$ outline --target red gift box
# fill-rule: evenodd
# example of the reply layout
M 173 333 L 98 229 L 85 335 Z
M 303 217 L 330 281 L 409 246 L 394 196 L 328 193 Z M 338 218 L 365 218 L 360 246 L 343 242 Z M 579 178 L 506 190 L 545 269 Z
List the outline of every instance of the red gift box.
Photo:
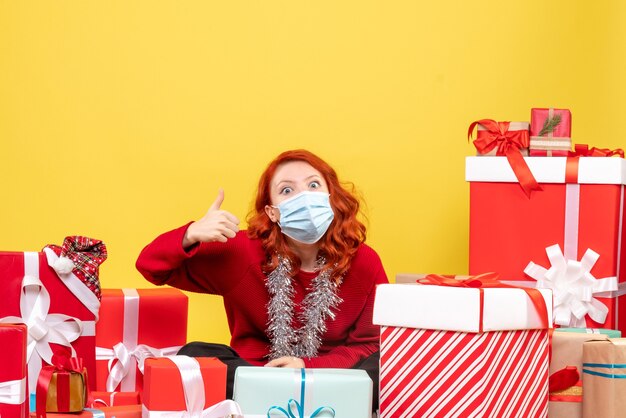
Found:
M 526 161 L 543 189 L 528 199 L 521 191 L 505 159 L 500 157 L 467 157 L 466 178 L 470 183 L 470 233 L 469 272 L 497 271 L 503 279 L 521 282 L 525 285 L 552 288 L 555 292 L 555 323 L 564 326 L 595 328 L 626 329 L 626 309 L 617 309 L 618 302 L 625 301 L 619 290 L 624 286 L 626 264 L 622 247 L 626 160 L 619 158 L 585 157 L 577 158 L 556 158 L 527 157 Z
M 546 417 L 548 405 L 548 329 L 550 325 L 551 291 L 530 289 L 543 303 L 534 304 L 522 288 L 487 288 L 439 286 L 415 284 L 386 284 L 377 286 L 373 317 L 373 322 L 381 326 L 380 349 L 380 418 L 395 417 Z M 470 286 L 475 286 L 476 279 L 470 279 Z
M 138 391 L 130 392 L 115 392 L 93 391 L 91 393 L 92 402 L 90 406 L 94 408 L 127 405 L 136 405 L 141 404 L 140 395 Z
M 224 400 L 226 395 L 226 376 L 227 370 L 226 365 L 215 358 L 207 357 L 194 358 L 185 356 L 173 356 L 169 358 L 155 358 L 147 359 L 145 363 L 144 390 L 142 397 L 146 417 L 155 416 L 159 416 L 158 411 L 185 411 L 198 413 Z M 187 404 L 187 399 L 192 399 L 197 402 L 192 405 Z
M 141 391 L 142 381 L 143 361 L 147 358 L 176 354 L 182 345 L 186 344 L 188 303 L 187 296 L 179 290 L 170 288 L 160 288 L 158 289 L 103 289 L 99 321 L 96 327 L 97 362 L 96 367 L 96 390 L 111 392 L 118 390 L 125 391 Z
M 538 108 L 531 109 L 530 138 L 529 154 L 532 156 L 567 156 L 571 148 L 571 112 L 567 109 Z
M 27 380 L 27 369 L 26 365 L 27 343 L 28 332 L 26 325 L 16 324 L 0 324 L 0 417 L 8 417 L 23 418 L 28 416 L 26 378 Z
M 29 325 L 29 344 L 34 345 L 27 360 L 29 373 L 29 393 L 35 393 L 37 378 L 43 363 L 50 364 L 54 353 L 69 347 L 73 351 L 72 355 L 82 358 L 86 367 L 91 370 L 95 370 L 95 328 L 100 302 L 93 292 L 71 272 L 57 272 L 52 267 L 59 258 L 51 249 L 47 248 L 42 252 L 0 252 L 0 269 L 3 273 L 0 279 L 0 322 L 21 322 Z M 95 376 L 91 373 L 90 382 L 95 384 Z

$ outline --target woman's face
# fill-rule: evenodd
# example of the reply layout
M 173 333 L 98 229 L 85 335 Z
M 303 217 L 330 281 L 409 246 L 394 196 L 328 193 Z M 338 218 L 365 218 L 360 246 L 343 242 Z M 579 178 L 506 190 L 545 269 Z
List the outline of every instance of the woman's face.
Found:
M 291 161 L 282 164 L 278 167 L 270 183 L 270 195 L 271 205 L 278 206 L 281 202 L 294 196 L 304 191 L 328 192 L 328 186 L 321 173 L 309 164 L 303 161 Z M 279 210 L 270 206 L 266 206 L 266 211 L 274 223 L 278 221 L 280 214 Z

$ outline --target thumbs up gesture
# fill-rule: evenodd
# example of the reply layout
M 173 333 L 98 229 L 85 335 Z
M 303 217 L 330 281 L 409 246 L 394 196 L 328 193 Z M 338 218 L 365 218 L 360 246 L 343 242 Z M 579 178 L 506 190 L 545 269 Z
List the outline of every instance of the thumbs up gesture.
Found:
M 239 218 L 230 213 L 220 208 L 224 200 L 224 191 L 220 189 L 217 197 L 203 217 L 189 226 L 183 240 L 183 247 L 186 248 L 198 242 L 225 242 L 229 239 L 235 237 L 238 230 Z

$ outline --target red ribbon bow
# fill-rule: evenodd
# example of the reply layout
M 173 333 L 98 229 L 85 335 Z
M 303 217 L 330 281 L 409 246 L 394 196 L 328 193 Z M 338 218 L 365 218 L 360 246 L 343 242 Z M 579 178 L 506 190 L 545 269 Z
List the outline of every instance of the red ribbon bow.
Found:
M 520 149 L 529 147 L 529 134 L 528 130 L 509 131 L 510 122 L 499 122 L 489 119 L 483 119 L 472 123 L 469 128 L 468 133 L 468 141 L 472 139 L 472 133 L 477 125 L 483 126 L 486 130 L 478 130 L 477 137 L 473 142 L 479 154 L 485 154 L 497 147 L 496 155 L 502 156 L 506 156 L 509 163 L 522 188 L 529 198 L 532 190 L 543 190 L 532 174 L 522 155 Z
M 620 148 L 613 150 L 602 148 L 598 148 L 594 147 L 590 148 L 587 144 L 575 144 L 575 151 L 569 151 L 569 156 L 567 157 L 566 168 L 566 175 L 565 179 L 566 183 L 578 183 L 578 169 L 579 157 L 607 157 L 618 156 L 624 159 L 624 151 Z
M 575 144 L 575 151 L 569 151 L 569 157 L 581 157 L 579 156 L 587 157 L 609 157 L 617 155 L 624 159 L 624 151 L 620 148 L 612 150 L 605 148 L 598 148 L 594 147 L 590 148 L 588 144 Z
M 85 387 L 85 401 L 89 396 L 89 390 L 87 381 L 86 370 L 84 367 L 82 358 L 70 357 L 64 354 L 55 354 L 52 358 L 52 365 L 44 366 L 39 375 L 37 383 L 36 398 L 36 412 L 37 418 L 46 418 L 46 407 L 50 383 L 52 379 L 53 374 L 57 373 L 57 395 L 56 393 L 57 408 L 59 412 L 69 412 L 70 398 L 70 392 L 69 388 L 70 382 L 69 377 L 71 373 L 76 373 L 83 374 Z
M 491 272 L 468 277 L 464 279 L 458 279 L 454 276 L 430 274 L 421 279 L 417 280 L 418 283 L 424 284 L 454 287 L 479 288 L 480 292 L 480 315 L 479 332 L 483 331 L 483 326 L 484 288 L 518 288 L 524 290 L 533 304 L 539 316 L 542 323 L 542 328 L 549 328 L 547 306 L 543 297 L 539 290 L 532 288 L 526 288 L 509 285 L 503 283 L 498 280 L 499 274 Z

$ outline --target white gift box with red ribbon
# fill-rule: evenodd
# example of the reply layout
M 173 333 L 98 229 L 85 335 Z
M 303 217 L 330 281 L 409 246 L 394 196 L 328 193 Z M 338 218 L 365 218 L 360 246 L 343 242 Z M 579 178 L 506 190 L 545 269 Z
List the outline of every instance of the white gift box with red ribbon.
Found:
M 380 405 L 381 418 L 403 416 L 509 416 L 542 417 L 547 413 L 548 379 L 548 328 L 552 323 L 552 295 L 549 289 L 534 290 L 545 303 L 547 317 L 542 317 L 526 292 L 516 288 L 470 288 L 412 284 L 386 284 L 377 286 L 373 322 L 381 326 Z

